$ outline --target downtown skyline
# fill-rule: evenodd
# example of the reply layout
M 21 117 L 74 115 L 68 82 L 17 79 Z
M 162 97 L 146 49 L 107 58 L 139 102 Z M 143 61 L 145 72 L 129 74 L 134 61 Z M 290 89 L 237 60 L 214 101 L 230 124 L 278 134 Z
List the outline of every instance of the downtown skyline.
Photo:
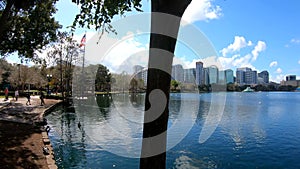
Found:
M 193 68 L 185 68 L 180 64 L 176 64 L 172 66 L 172 79 L 177 81 L 181 83 L 187 83 L 199 85 L 218 84 L 225 84 L 234 83 L 240 85 L 254 85 L 261 84 L 265 85 L 272 84 L 275 82 L 269 80 L 269 72 L 266 70 L 259 72 L 248 67 L 237 68 L 236 71 L 229 69 L 223 70 L 219 70 L 219 68 L 215 66 L 203 67 L 203 62 L 196 62 L 195 67 Z M 144 80 L 145 85 L 147 80 L 147 68 L 140 65 L 133 65 L 133 77 Z M 284 80 L 289 81 L 289 80 L 296 81 L 296 75 L 287 75 Z M 294 79 L 288 79 L 292 77 Z

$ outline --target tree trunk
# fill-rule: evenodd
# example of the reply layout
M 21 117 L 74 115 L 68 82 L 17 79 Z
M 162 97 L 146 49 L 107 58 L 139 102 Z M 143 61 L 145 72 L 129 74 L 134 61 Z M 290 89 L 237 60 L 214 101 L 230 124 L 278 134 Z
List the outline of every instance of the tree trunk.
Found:
M 166 152 L 167 130 L 169 110 L 168 108 L 170 88 L 172 64 L 177 37 L 181 18 L 185 10 L 191 1 L 192 0 L 151 0 L 152 12 L 156 12 L 151 14 L 151 26 L 150 47 L 148 68 L 147 87 L 146 91 L 145 110 L 142 147 L 140 162 L 140 169 L 162 169 L 166 168 Z M 166 104 L 157 106 L 158 107 L 164 107 L 161 113 L 156 107 L 153 101 L 159 104 Z M 176 16 L 162 17 L 157 12 L 174 15 Z M 158 90 L 166 96 L 155 94 Z M 149 101 L 149 96 L 154 95 L 154 98 Z M 173 35 L 173 37 L 167 36 L 168 35 Z M 153 119 L 155 115 L 157 118 Z

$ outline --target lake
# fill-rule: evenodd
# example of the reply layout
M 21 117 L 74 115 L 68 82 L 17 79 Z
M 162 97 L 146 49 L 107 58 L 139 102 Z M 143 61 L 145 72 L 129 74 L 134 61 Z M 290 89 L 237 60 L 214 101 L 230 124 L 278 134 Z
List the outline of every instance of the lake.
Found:
M 234 92 L 232 93 L 206 93 L 202 94 L 188 93 L 176 93 L 170 95 L 169 108 L 170 112 L 168 125 L 167 168 L 212 168 L 233 169 L 242 168 L 268 168 L 289 169 L 300 168 L 299 158 L 300 154 L 300 92 L 256 92 L 250 93 Z M 59 168 L 93 168 L 97 169 L 118 168 L 139 168 L 139 158 L 141 146 L 144 106 L 144 94 L 131 95 L 127 94 L 115 94 L 111 96 L 103 95 L 83 101 L 77 101 L 75 110 L 59 107 L 46 116 L 48 124 L 51 128 L 49 135 L 55 154 L 55 159 Z

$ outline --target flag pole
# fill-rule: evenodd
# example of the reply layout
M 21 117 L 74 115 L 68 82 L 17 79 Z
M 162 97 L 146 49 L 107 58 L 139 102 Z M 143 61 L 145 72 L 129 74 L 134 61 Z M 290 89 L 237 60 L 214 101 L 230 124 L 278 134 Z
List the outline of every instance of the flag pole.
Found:
M 84 72 L 84 65 L 85 59 L 85 55 L 86 43 L 85 45 L 86 41 L 85 39 L 83 46 L 84 46 L 84 48 L 83 52 L 84 50 L 83 55 L 82 69 L 82 75 Z M 84 35 L 85 37 L 86 40 L 86 30 Z
M 85 81 L 84 78 L 84 70 L 85 54 L 85 48 L 86 50 L 85 46 L 86 44 L 85 45 L 86 41 L 86 30 L 85 33 L 81 40 L 80 48 L 81 46 L 85 47 L 83 48 L 82 65 L 82 70 L 80 80 L 81 82 Z M 84 92 L 83 91 L 83 86 L 81 83 L 80 88 L 80 97 L 82 100 Z

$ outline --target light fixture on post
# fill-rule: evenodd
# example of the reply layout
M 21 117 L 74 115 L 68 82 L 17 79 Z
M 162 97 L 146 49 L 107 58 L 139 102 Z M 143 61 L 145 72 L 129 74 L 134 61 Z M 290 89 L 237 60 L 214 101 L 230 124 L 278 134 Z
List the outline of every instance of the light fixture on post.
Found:
M 47 74 L 48 83 L 47 87 L 48 87 L 47 91 L 47 95 L 50 95 L 50 82 L 52 78 L 52 74 Z

